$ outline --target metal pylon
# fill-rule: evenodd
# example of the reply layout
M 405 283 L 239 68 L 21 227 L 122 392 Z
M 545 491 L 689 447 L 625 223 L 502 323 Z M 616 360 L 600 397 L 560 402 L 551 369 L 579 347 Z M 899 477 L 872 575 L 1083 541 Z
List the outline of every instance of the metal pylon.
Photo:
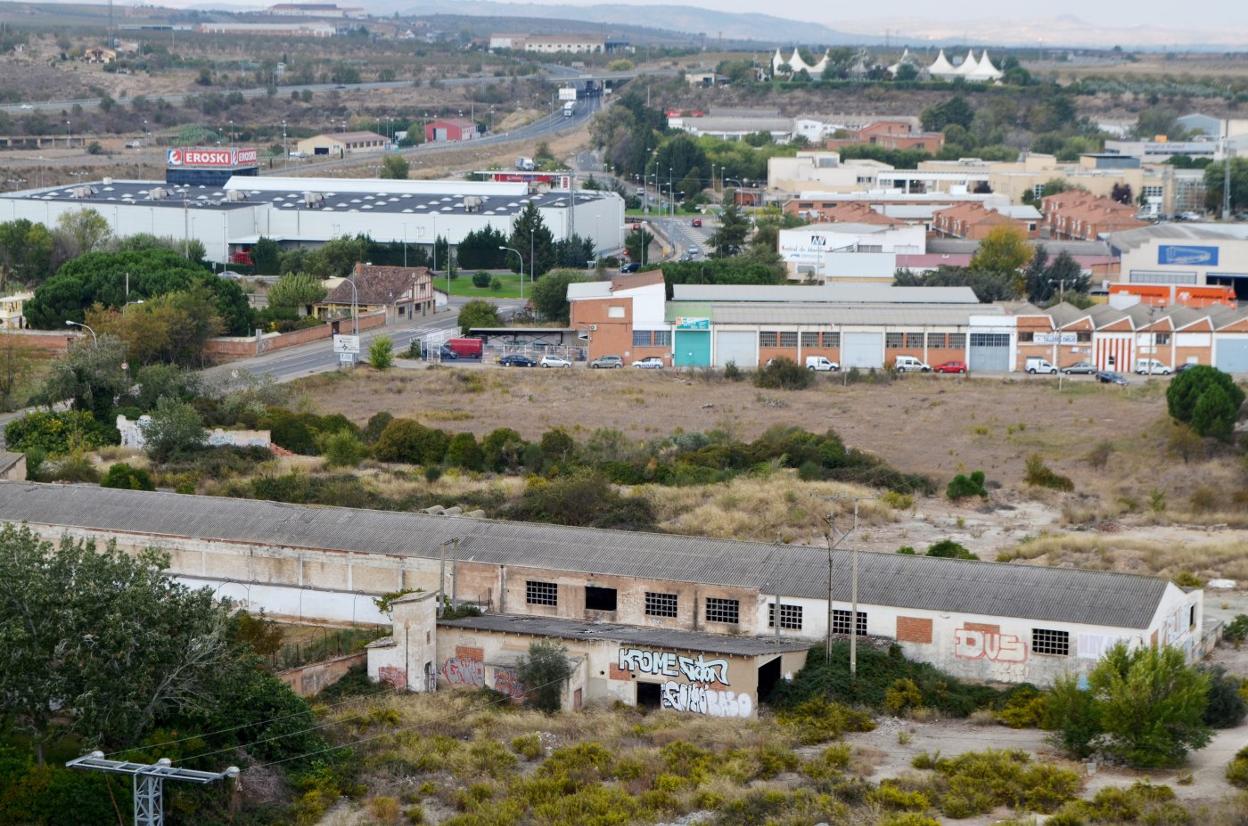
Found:
M 238 776 L 240 770 L 233 765 L 221 772 L 202 771 L 173 767 L 169 758 L 161 758 L 154 764 L 149 764 L 106 759 L 103 752 L 97 751 L 66 762 L 67 767 L 118 773 L 132 776 L 134 796 L 133 819 L 135 826 L 163 826 L 163 783 L 165 779 L 203 784 Z

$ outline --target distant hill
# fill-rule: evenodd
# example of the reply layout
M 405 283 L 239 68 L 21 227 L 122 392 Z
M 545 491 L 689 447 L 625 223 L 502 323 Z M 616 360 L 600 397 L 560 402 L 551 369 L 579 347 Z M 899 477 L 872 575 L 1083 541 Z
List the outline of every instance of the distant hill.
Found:
M 709 40 L 755 41 L 769 46 L 814 45 L 822 46 L 879 43 L 883 38 L 840 32 L 819 24 L 791 20 L 759 13 L 733 13 L 682 5 L 647 5 L 643 7 L 622 5 L 597 5 L 587 6 L 497 2 L 490 0 L 468 3 L 445 0 L 427 0 L 400 9 L 400 14 L 421 15 L 450 15 L 495 18 L 499 32 L 515 29 L 515 22 L 504 18 L 553 19 L 591 23 L 607 26 L 634 26 L 660 20 L 666 30 L 704 35 Z M 355 4 L 377 14 L 393 14 L 394 6 L 381 0 L 356 0 Z

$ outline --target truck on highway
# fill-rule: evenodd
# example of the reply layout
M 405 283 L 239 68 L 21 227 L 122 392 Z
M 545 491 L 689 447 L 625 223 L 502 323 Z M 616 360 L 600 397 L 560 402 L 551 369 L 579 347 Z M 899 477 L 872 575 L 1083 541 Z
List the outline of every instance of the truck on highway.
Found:
M 536 167 L 535 161 L 531 158 L 527 157 L 518 157 L 515 163 L 515 168 L 520 171 L 535 171 Z
M 563 104 L 563 117 L 568 118 L 573 117 L 575 113 L 575 101 L 568 101 Z

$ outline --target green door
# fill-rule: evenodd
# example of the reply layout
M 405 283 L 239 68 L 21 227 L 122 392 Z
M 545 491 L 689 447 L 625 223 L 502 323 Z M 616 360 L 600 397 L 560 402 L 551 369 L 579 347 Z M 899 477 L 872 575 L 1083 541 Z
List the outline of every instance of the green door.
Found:
M 685 331 L 677 330 L 675 336 L 675 355 L 674 362 L 676 367 L 709 367 L 711 362 L 711 342 L 709 330 L 693 331 Z

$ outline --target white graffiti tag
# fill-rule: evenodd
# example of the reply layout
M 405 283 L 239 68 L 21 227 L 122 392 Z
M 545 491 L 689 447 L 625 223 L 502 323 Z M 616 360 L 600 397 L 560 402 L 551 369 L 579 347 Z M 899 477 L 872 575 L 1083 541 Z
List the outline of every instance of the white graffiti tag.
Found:
M 1027 646 L 1018 636 L 988 631 L 960 628 L 955 630 L 955 655 L 962 658 L 973 659 L 986 659 L 994 662 L 1021 663 L 1027 660 Z
M 656 676 L 675 677 L 682 676 L 691 682 L 729 685 L 728 672 L 728 661 L 724 659 L 707 660 L 701 655 L 695 658 L 681 656 L 668 652 L 660 652 L 637 649 L 627 649 L 621 648 L 618 655 L 618 666 L 621 670 L 639 672 Z
M 721 691 L 709 688 L 703 685 L 679 683 L 669 681 L 663 684 L 661 691 L 662 707 L 670 709 L 718 717 L 736 717 L 747 718 L 751 716 L 753 707 L 750 695 L 731 691 Z

